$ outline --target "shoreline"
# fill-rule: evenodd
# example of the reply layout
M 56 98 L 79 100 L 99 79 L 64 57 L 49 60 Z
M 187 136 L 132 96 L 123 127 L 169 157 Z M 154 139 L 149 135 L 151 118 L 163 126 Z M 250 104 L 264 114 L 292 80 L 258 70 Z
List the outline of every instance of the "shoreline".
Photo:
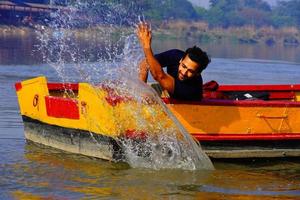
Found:
M 253 26 L 235 27 L 231 27 L 226 29 L 222 28 L 210 28 L 208 24 L 204 22 L 193 22 L 176 21 L 163 24 L 158 28 L 157 33 L 161 38 L 168 37 L 168 39 L 184 39 L 191 38 L 196 39 L 203 43 L 217 43 L 223 40 L 228 40 L 233 43 L 248 44 L 264 44 L 270 46 L 274 45 L 293 46 L 300 46 L 300 30 L 295 27 L 288 27 L 276 29 L 272 27 L 263 27 L 257 28 Z
M 239 27 L 231 27 L 226 29 L 222 28 L 210 28 L 205 22 L 191 22 L 178 21 L 163 23 L 154 27 L 153 33 L 158 39 L 181 40 L 187 40 L 192 39 L 204 43 L 217 43 L 221 41 L 227 40 L 233 43 L 247 44 L 251 45 L 256 44 L 264 44 L 270 46 L 274 45 L 293 46 L 300 46 L 300 30 L 294 27 L 289 27 L 277 29 L 270 27 L 266 27 L 256 28 L 251 26 Z M 131 33 L 133 29 L 126 27 L 114 27 L 96 26 L 92 28 L 76 29 L 70 30 L 70 33 L 74 34 L 75 37 L 80 39 L 89 38 L 101 38 L 101 34 L 109 32 L 112 33 L 112 38 L 118 38 L 118 36 Z M 37 29 L 30 27 L 23 27 L 0 25 L 0 37 L 28 37 L 36 34 Z M 52 31 L 50 28 L 46 27 L 44 31 Z M 104 31 L 108 29 L 113 29 L 109 31 Z

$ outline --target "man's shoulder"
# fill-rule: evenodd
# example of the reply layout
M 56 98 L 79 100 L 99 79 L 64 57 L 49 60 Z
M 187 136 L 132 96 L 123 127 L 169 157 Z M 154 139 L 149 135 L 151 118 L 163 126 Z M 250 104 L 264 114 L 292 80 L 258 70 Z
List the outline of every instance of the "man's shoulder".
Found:
M 184 51 L 183 51 L 179 49 L 172 49 L 168 50 L 160 53 L 172 55 L 174 56 L 178 56 L 182 57 L 184 55 Z
M 160 63 L 163 67 L 166 66 L 168 66 L 177 65 L 181 58 L 183 57 L 184 53 L 182 50 L 176 49 L 171 49 L 167 51 L 165 51 L 155 55 L 156 58 Z

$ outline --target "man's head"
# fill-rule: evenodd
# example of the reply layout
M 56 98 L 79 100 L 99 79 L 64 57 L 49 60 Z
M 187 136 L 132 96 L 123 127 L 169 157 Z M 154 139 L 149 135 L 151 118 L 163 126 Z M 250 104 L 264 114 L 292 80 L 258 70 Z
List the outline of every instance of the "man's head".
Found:
M 201 73 L 207 66 L 210 62 L 210 58 L 208 56 L 206 52 L 202 51 L 199 47 L 195 46 L 187 49 L 182 59 L 180 60 L 178 72 L 178 79 L 182 81 L 192 78 L 196 76 L 199 76 Z

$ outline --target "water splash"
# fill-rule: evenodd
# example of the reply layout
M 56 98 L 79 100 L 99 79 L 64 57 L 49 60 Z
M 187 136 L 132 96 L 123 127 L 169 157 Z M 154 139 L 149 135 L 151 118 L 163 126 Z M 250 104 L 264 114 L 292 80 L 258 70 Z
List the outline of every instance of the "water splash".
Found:
M 87 82 L 97 86 L 100 82 L 104 83 L 114 90 L 119 96 L 128 97 L 136 103 L 134 109 L 128 109 L 128 116 L 130 116 L 136 125 L 137 130 L 146 130 L 146 138 L 135 140 L 124 137 L 116 138 L 119 145 L 123 147 L 125 161 L 129 163 L 132 167 L 142 167 L 158 169 L 165 168 L 200 169 L 212 169 L 213 167 L 209 159 L 203 152 L 193 139 L 170 112 L 162 102 L 160 98 L 155 91 L 148 86 L 137 79 L 138 75 L 138 65 L 143 56 L 143 54 L 134 32 L 133 26 L 136 22 L 139 8 L 135 8 L 130 2 L 126 7 L 120 3 L 112 3 L 109 1 L 84 1 L 78 0 L 71 7 L 51 13 L 49 26 L 36 26 L 37 33 L 40 43 L 38 50 L 42 52 L 44 61 L 54 68 L 63 82 L 72 82 L 76 81 Z M 115 116 L 113 120 L 118 122 L 120 131 L 126 122 L 118 116 Z
M 157 93 L 149 86 L 140 82 L 139 80 L 130 78 L 123 74 L 123 78 L 119 80 L 123 85 L 119 88 L 118 84 L 113 87 L 122 92 L 118 95 L 129 96 L 135 101 L 136 101 L 138 106 L 134 109 L 128 110 L 128 116 L 135 116 L 136 126 L 136 130 L 143 130 L 146 132 L 137 132 L 138 136 L 143 136 L 136 139 L 128 138 L 121 138 L 119 141 L 125 149 L 125 153 L 126 161 L 133 167 L 139 167 L 159 169 L 168 168 L 178 168 L 191 170 L 198 169 L 213 169 L 213 166 L 206 154 L 204 154 L 200 147 L 193 139 L 176 118 L 169 110 L 161 100 Z M 120 120 L 120 124 L 125 123 Z M 146 107 L 146 113 L 144 104 Z

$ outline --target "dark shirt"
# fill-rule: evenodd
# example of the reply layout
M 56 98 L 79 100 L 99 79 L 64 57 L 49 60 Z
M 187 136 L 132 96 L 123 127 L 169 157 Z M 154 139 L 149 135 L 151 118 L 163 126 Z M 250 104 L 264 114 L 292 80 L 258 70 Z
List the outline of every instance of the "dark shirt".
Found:
M 202 98 L 202 87 L 203 81 L 201 75 L 192 78 L 187 80 L 182 81 L 178 79 L 178 73 L 179 63 L 182 58 L 183 58 L 184 54 L 184 52 L 180 50 L 176 49 L 172 49 L 155 55 L 155 57 L 158 61 L 162 67 L 167 67 L 167 73 L 173 77 L 175 81 L 174 93 L 170 94 L 172 98 L 184 100 L 201 100 Z

